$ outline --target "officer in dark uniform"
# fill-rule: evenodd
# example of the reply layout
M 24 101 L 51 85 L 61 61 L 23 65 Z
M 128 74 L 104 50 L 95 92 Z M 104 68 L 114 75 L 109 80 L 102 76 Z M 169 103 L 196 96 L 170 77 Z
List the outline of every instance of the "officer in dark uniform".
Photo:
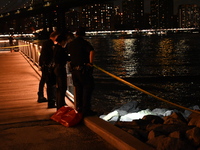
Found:
M 47 94 L 48 104 L 48 108 L 55 108 L 56 106 L 55 102 L 56 96 L 56 77 L 54 73 L 54 63 L 53 58 L 55 43 L 56 38 L 58 37 L 59 33 L 55 31 L 50 34 L 50 36 L 49 40 L 45 41 L 42 45 L 41 54 L 39 60 L 39 66 L 40 66 L 42 70 L 42 74 L 44 75 L 45 81 L 47 85 Z M 42 94 L 39 90 L 38 94 Z M 42 87 L 38 87 L 40 88 L 38 89 L 42 89 Z M 42 86 L 42 84 L 40 85 Z
M 57 44 L 55 45 L 54 54 L 55 67 L 54 71 L 56 75 L 56 88 L 57 86 L 56 93 L 56 100 L 57 110 L 61 108 L 61 107 L 66 105 L 65 100 L 65 96 L 67 88 L 67 80 L 66 65 L 68 60 L 69 62 L 69 58 L 66 49 L 66 44 L 70 42 L 73 38 L 73 34 L 71 32 L 67 32 L 58 36 L 57 40 L 56 38 Z
M 57 39 L 56 38 L 57 44 L 55 46 L 55 53 L 54 55 L 55 67 L 54 71 L 56 76 L 56 88 L 57 86 L 56 93 L 56 101 L 57 109 L 58 109 L 65 105 L 65 95 L 67 87 L 67 78 L 66 69 L 67 57 L 67 53 L 65 48 L 67 40 L 66 36 L 61 34 L 62 35 L 59 35 Z
M 80 112 L 85 116 L 89 115 L 93 115 L 94 113 L 91 109 L 91 98 L 94 87 L 93 68 L 94 53 L 94 49 L 90 43 L 83 38 L 85 35 L 85 29 L 83 28 L 79 28 L 76 32 L 76 37 L 73 41 L 68 44 L 67 45 L 67 49 L 70 56 L 71 61 L 70 66 L 71 64 L 72 76 L 73 84 L 75 87 L 75 101 L 76 109 Z

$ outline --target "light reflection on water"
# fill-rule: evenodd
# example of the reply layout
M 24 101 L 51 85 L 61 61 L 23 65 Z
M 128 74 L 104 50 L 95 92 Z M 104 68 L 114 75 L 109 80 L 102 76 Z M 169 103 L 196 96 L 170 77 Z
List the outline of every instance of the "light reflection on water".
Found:
M 200 96 L 199 92 L 200 88 L 199 78 L 200 74 L 200 44 L 198 40 L 200 35 L 192 34 L 190 35 L 174 35 L 167 37 L 141 37 L 125 39 L 109 38 L 94 38 L 88 39 L 94 47 L 96 52 L 95 59 L 95 64 L 100 67 L 140 87 L 160 97 L 187 107 L 195 105 L 195 104 L 200 105 Z M 171 105 L 166 104 L 124 85 L 118 81 L 95 69 L 96 89 L 95 87 L 93 106 L 98 111 L 108 112 L 112 109 L 132 100 L 136 100 L 146 107 L 154 108 L 155 107 L 171 107 Z

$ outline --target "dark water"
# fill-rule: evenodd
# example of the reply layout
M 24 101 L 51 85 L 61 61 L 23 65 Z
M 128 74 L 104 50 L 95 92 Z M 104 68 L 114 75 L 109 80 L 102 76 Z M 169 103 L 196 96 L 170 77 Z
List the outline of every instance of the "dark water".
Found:
M 189 107 L 195 105 L 200 105 L 200 51 L 200 34 L 177 34 L 163 37 L 156 36 L 148 37 L 126 38 L 108 38 L 110 37 L 102 38 L 88 38 L 87 40 L 91 42 L 94 47 L 96 52 L 95 59 L 95 64 L 107 71 L 157 96 L 186 107 Z M 123 104 L 133 100 L 140 102 L 141 108 L 148 108 L 152 109 L 157 107 L 161 108 L 178 108 L 158 100 L 127 86 L 96 69 L 94 72 L 96 84 L 92 105 L 95 110 L 105 113 L 110 112 L 113 108 L 121 106 Z

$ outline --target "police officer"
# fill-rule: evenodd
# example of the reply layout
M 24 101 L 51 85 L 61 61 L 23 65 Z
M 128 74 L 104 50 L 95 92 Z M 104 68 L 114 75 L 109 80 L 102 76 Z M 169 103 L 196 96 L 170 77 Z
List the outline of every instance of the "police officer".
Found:
M 70 62 L 72 72 L 72 76 L 73 84 L 75 87 L 75 101 L 76 109 L 80 112 L 85 116 L 89 115 L 93 115 L 94 113 L 91 109 L 91 98 L 94 87 L 93 69 L 94 53 L 94 49 L 92 45 L 87 41 L 84 39 L 85 33 L 85 29 L 83 28 L 79 28 L 76 32 L 75 36 L 77 37 L 71 42 L 67 45 L 67 49 L 71 59 L 71 64 Z
M 47 85 L 47 94 L 48 104 L 48 108 L 55 108 L 56 106 L 55 102 L 56 96 L 56 77 L 54 73 L 54 63 L 53 59 L 54 49 L 55 46 L 54 46 L 56 38 L 58 37 L 59 33 L 55 31 L 50 34 L 50 38 L 42 44 L 41 54 L 39 60 L 39 66 L 41 66 L 42 72 L 45 79 L 45 81 Z M 37 93 L 42 97 L 41 95 L 43 94 L 41 90 Z M 40 90 L 43 88 L 41 87 L 39 87 Z M 40 99 L 37 101 L 40 102 Z M 42 86 L 42 84 L 40 85 Z
M 55 67 L 54 71 L 56 76 L 56 88 L 57 86 L 56 93 L 56 101 L 57 109 L 58 109 L 65 105 L 65 95 L 67 87 L 67 76 L 66 72 L 67 54 L 65 48 L 67 40 L 66 36 L 61 34 L 62 35 L 59 35 L 57 39 L 56 38 L 57 43 L 54 50 L 55 51 L 54 56 Z

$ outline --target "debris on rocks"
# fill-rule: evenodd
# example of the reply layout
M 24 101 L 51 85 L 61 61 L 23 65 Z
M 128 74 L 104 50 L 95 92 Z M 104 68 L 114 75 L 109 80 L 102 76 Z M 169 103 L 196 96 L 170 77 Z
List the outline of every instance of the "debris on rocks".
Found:
M 174 110 L 161 109 L 157 108 L 152 111 L 148 109 L 144 110 L 140 110 L 136 101 L 132 101 L 117 109 L 107 115 L 105 115 L 99 117 L 113 124 L 147 144 L 150 145 L 156 149 L 169 150 L 173 149 L 174 150 L 196 150 L 200 149 L 200 114 L 186 110 L 184 113 Z M 200 109 L 197 105 L 191 108 L 200 112 Z

